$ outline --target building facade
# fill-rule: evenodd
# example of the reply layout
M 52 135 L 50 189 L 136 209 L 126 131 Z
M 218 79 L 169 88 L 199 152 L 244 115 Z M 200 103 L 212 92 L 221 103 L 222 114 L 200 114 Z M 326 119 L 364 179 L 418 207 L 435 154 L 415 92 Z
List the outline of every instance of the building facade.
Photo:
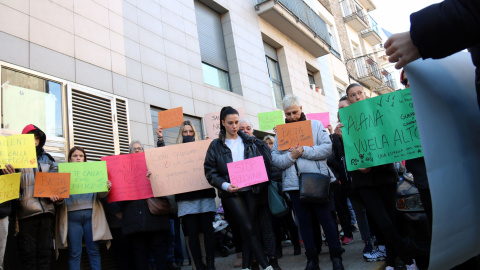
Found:
M 184 117 L 193 122 L 205 138 L 203 115 L 218 111 L 226 105 L 244 109 L 245 115 L 258 128 L 257 113 L 280 109 L 283 95 L 294 94 L 299 96 L 306 113 L 331 111 L 331 123 L 336 121 L 337 101 L 349 83 L 357 80 L 372 91 L 371 95 L 386 93 L 379 90 L 385 85 L 381 68 L 374 66 L 376 46 L 381 43 L 375 32 L 373 20 L 367 21 L 366 11 L 375 7 L 370 1 L 338 0 L 257 0 L 245 1 L 223 0 L 180 0 L 176 1 L 140 0 L 0 0 L 0 42 L 2 134 L 17 134 L 26 124 L 34 123 L 46 132 L 48 138 L 46 149 L 60 161 L 64 161 L 67 150 L 74 145 L 86 147 L 90 160 L 99 160 L 101 156 L 128 152 L 128 141 L 139 140 L 148 148 L 156 146 L 157 112 L 163 110 L 183 106 Z M 165 130 L 166 143 L 173 143 L 178 133 L 178 127 Z

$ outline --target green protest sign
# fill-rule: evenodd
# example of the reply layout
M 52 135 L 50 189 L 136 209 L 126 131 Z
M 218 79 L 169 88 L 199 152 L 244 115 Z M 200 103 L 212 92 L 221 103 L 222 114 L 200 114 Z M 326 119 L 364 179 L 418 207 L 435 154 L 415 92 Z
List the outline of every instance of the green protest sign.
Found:
M 342 132 L 345 151 L 345 162 L 349 171 L 396 162 L 423 156 L 421 144 L 416 121 L 410 89 L 407 89 L 383 95 L 361 101 L 344 108 L 339 111 L 340 119 L 343 125 Z
M 108 176 L 107 172 L 106 161 L 97 161 L 93 162 L 83 162 L 61 163 L 58 164 L 59 172 L 69 173 L 71 174 L 70 185 L 70 195 L 79 194 L 91 193 L 98 192 L 104 192 L 108 191 L 107 184 Z
M 274 111 L 262 113 L 258 113 L 259 127 L 261 131 L 271 130 L 278 125 L 284 124 L 283 112 L 280 110 L 276 110 L 278 111 Z

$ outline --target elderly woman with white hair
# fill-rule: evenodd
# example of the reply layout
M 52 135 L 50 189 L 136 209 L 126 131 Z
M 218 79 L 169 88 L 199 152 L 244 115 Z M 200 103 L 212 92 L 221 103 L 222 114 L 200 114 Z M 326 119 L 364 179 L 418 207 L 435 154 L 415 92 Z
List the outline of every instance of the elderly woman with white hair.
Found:
M 122 219 L 123 225 L 122 230 L 122 234 L 130 239 L 133 251 L 135 265 L 137 270 L 149 269 L 150 257 L 152 253 L 157 269 L 167 269 L 167 264 L 168 244 L 170 225 L 168 215 L 153 215 L 150 211 L 146 199 L 139 199 L 141 200 L 126 201 L 121 204 L 122 212 Z M 130 153 L 139 153 L 144 152 L 144 146 L 138 141 L 133 141 L 130 145 Z
M 331 155 L 332 149 L 332 144 L 328 134 L 320 121 L 312 120 L 311 124 L 314 146 L 300 146 L 298 145 L 287 150 L 279 150 L 277 138 L 275 140 L 272 153 L 272 157 L 274 165 L 284 171 L 283 174 L 283 190 L 289 194 L 297 217 L 299 222 L 299 227 L 306 250 L 307 262 L 306 270 L 319 270 L 319 261 L 314 239 L 312 224 L 313 214 L 317 217 L 324 230 L 327 240 L 330 252 L 330 256 L 334 270 L 344 270 L 341 254 L 345 251 L 340 245 L 337 230 L 331 215 L 329 205 L 317 203 L 301 201 L 299 189 L 299 178 L 297 173 L 296 164 L 298 167 L 298 173 L 321 173 L 325 175 L 333 175 L 327 165 L 326 159 Z M 286 123 L 290 123 L 307 120 L 303 112 L 298 97 L 291 95 L 286 95 L 282 102 L 283 108 L 286 118 Z

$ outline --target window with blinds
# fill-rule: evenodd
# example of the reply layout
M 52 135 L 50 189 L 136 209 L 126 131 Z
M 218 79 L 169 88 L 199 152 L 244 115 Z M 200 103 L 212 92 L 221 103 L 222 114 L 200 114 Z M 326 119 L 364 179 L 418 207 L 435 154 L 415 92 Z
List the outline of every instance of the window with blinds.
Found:
M 68 90 L 69 116 L 70 140 L 70 146 L 82 146 L 86 151 L 89 161 L 96 161 L 100 160 L 102 156 L 115 155 L 129 152 L 129 143 L 130 139 L 129 130 L 127 100 L 114 95 L 75 85 L 69 85 Z
M 230 86 L 228 70 L 228 61 L 226 51 L 221 19 L 219 13 L 198 1 L 194 1 L 197 27 L 202 63 L 203 74 L 205 83 L 230 91 Z
M 163 130 L 163 134 L 164 140 L 166 145 L 171 145 L 175 144 L 179 133 L 180 127 L 174 127 L 167 129 Z M 152 128 L 153 132 L 152 136 L 153 136 L 155 144 L 154 147 L 156 147 L 156 143 L 158 139 L 158 137 L 155 130 L 158 125 L 158 112 L 165 110 L 155 107 L 151 107 Z M 200 118 L 192 117 L 184 114 L 184 120 L 188 120 L 194 125 L 195 129 L 198 133 L 199 138 L 202 140 L 204 139 L 204 135 L 201 120 Z

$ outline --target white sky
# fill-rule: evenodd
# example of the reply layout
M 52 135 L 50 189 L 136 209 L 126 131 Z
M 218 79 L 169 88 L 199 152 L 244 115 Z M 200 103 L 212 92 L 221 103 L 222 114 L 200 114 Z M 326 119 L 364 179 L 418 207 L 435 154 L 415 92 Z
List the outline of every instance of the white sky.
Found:
M 440 0 L 374 0 L 374 4 L 376 5 L 376 9 L 370 12 L 370 14 L 374 20 L 378 23 L 379 27 L 385 29 L 393 34 L 401 32 L 409 31 L 410 27 L 410 14 L 432 4 L 437 3 L 442 1 Z M 382 31 L 381 29 L 378 31 Z

